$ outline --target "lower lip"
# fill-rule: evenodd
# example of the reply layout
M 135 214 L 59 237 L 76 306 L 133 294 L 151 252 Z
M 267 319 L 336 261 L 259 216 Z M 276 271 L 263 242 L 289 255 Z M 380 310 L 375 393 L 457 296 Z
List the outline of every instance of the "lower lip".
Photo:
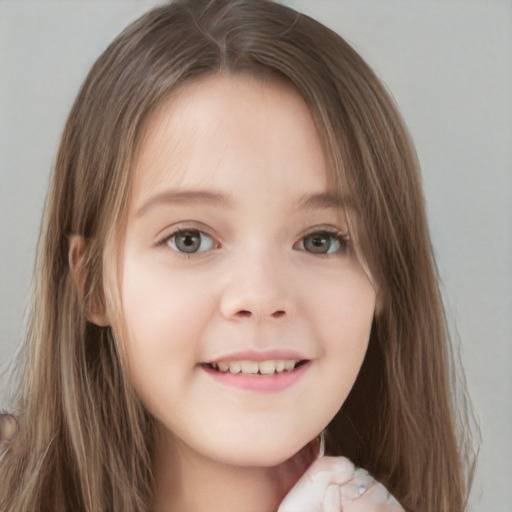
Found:
M 224 385 L 252 391 L 265 392 L 274 392 L 283 390 L 291 387 L 301 379 L 310 367 L 311 362 L 309 361 L 292 370 L 279 373 L 275 373 L 271 375 L 254 375 L 238 373 L 239 374 L 233 374 L 229 372 L 221 372 L 205 366 L 200 367 L 216 381 Z

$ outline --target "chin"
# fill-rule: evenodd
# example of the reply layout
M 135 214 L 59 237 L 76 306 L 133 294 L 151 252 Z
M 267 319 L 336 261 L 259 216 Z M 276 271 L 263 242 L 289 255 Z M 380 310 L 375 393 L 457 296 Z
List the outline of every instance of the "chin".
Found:
M 306 463 L 306 467 L 318 456 L 319 450 L 319 446 L 315 437 L 313 440 L 308 439 L 292 443 L 276 439 L 275 442 L 253 443 L 250 447 L 246 446 L 235 453 L 231 452 L 233 456 L 224 457 L 227 463 L 233 465 L 243 467 L 275 467 L 291 461 L 297 462 L 300 458 L 300 463 Z

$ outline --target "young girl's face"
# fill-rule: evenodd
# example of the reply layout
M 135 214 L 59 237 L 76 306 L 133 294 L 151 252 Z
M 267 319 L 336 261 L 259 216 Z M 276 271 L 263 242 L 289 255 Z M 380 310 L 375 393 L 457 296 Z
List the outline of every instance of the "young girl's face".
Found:
M 126 355 L 129 376 L 140 397 L 176 450 L 236 465 L 272 465 L 282 462 L 319 434 L 337 412 L 352 387 L 366 351 L 375 305 L 375 290 L 350 247 L 347 222 L 340 207 L 341 198 L 332 196 L 327 185 L 327 162 L 315 125 L 305 102 L 291 87 L 280 83 L 265 83 L 242 75 L 214 75 L 197 80 L 166 101 L 151 118 L 137 156 L 123 248 L 119 257 L 122 322 L 109 319 Z M 342 198 L 350 212 L 350 198 Z

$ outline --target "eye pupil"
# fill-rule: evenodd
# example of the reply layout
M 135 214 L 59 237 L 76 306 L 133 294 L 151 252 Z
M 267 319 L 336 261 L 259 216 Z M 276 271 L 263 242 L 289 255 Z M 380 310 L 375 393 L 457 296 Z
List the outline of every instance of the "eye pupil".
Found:
M 195 231 L 185 231 L 179 233 L 175 235 L 175 243 L 178 250 L 182 252 L 188 253 L 192 253 L 197 252 L 200 247 L 201 243 L 201 237 L 199 232 Z
M 331 246 L 331 237 L 321 234 L 316 234 L 308 236 L 304 239 L 304 246 L 307 251 L 315 253 L 327 253 Z

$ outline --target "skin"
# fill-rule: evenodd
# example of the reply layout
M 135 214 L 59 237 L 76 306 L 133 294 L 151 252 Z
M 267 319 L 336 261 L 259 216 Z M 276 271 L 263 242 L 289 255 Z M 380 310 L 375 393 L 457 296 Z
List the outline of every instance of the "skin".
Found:
M 278 512 L 404 512 L 404 510 L 393 496 L 387 491 L 383 485 L 377 482 L 363 468 L 356 469 L 350 461 L 343 457 L 320 457 L 308 469 L 285 498 L 279 507 Z
M 202 78 L 170 97 L 150 119 L 135 161 L 132 194 L 127 213 L 124 242 L 117 260 L 122 311 L 120 315 L 107 309 L 95 322 L 111 325 L 126 359 L 128 375 L 145 406 L 156 420 L 157 445 L 154 456 L 156 483 L 155 512 L 199 512 L 209 510 L 247 512 L 275 512 L 285 495 L 315 458 L 314 440 L 339 410 L 354 382 L 365 355 L 375 308 L 376 293 L 370 279 L 347 242 L 348 224 L 337 199 L 324 197 L 329 193 L 327 160 L 312 117 L 302 98 L 288 85 L 276 82 L 265 83 L 249 77 L 223 74 Z M 253 358 L 277 351 L 307 361 L 298 379 L 283 389 L 265 391 L 244 388 L 214 379 L 203 364 L 232 358 L 231 353 L 248 350 Z M 177 230 L 187 230 L 188 241 L 201 241 L 197 252 L 184 254 L 178 245 Z
M 16 440 L 19 433 L 19 425 L 16 418 L 13 414 L 1 412 L 0 415 L 0 443 L 4 443 L 9 444 Z

